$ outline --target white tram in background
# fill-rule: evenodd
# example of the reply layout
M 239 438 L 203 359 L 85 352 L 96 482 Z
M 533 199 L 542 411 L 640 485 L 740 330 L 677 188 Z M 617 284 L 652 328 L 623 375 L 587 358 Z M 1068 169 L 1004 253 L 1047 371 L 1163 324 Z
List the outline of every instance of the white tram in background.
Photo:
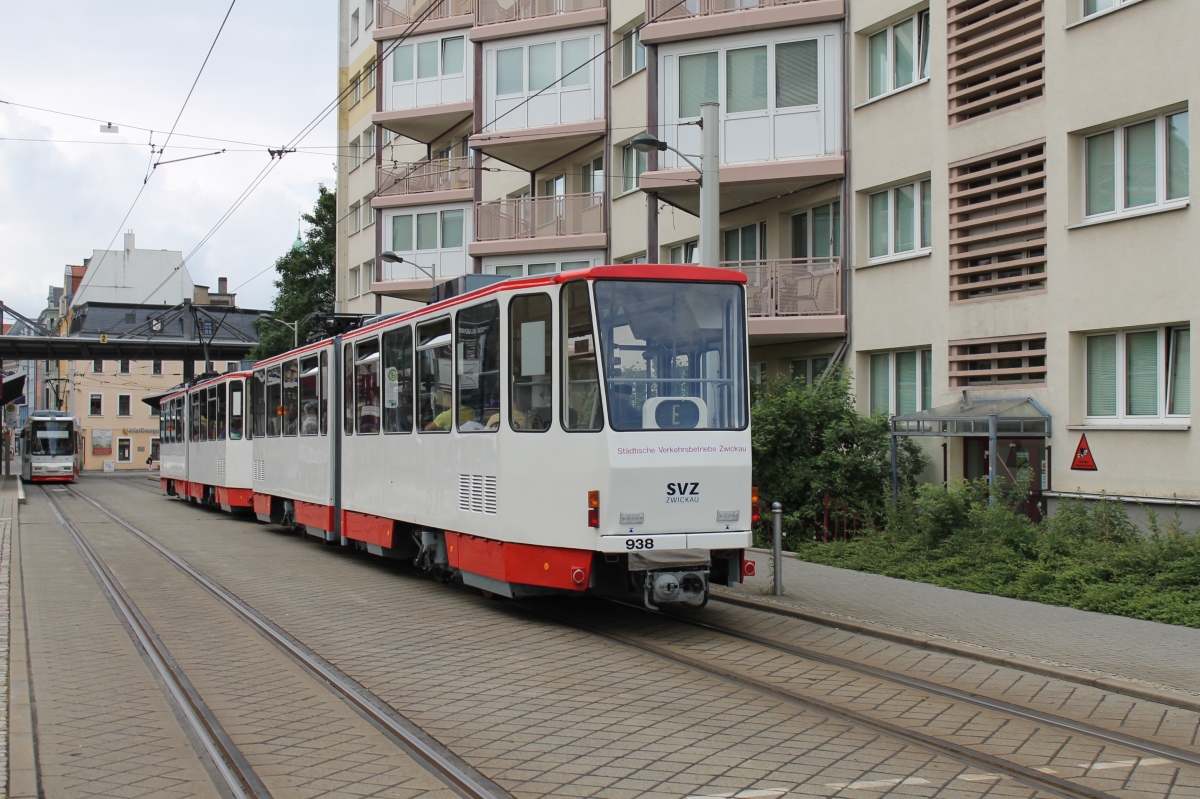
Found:
M 641 594 L 649 607 L 665 602 L 704 602 L 710 582 L 730 584 L 743 578 L 743 549 L 751 543 L 752 502 L 744 275 L 737 271 L 685 266 L 600 267 L 499 283 L 256 363 L 249 381 L 246 435 L 252 445 L 252 503 L 259 520 L 296 527 L 325 540 L 411 561 L 424 570 L 460 577 L 465 584 L 510 598 L 555 593 Z M 163 438 L 164 489 L 171 445 Z
M 251 469 L 252 445 L 244 430 L 248 372 L 234 372 L 202 380 L 176 392 L 154 398 L 159 403 L 160 425 L 160 479 L 164 493 L 175 495 L 206 505 L 216 505 L 227 511 L 249 510 L 252 506 Z
M 66 412 L 47 410 L 34 410 L 27 418 L 20 433 L 21 479 L 27 482 L 75 482 L 80 470 L 80 458 L 83 450 L 79 420 Z

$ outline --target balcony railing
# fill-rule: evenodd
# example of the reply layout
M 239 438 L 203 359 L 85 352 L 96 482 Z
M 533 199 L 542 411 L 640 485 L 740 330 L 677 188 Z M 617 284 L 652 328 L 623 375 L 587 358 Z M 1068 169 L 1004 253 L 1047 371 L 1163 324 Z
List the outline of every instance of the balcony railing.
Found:
M 473 187 L 474 175 L 470 159 L 466 157 L 423 161 L 414 163 L 402 163 L 395 166 L 381 166 L 378 171 L 376 196 L 393 196 L 429 192 L 468 189 Z
M 475 233 L 477 241 L 493 241 L 600 233 L 604 233 L 604 192 L 540 197 L 508 198 L 498 201 L 479 203 L 476 208 L 476 220 Z
M 432 5 L 438 6 L 424 20 L 434 20 L 470 14 L 473 10 L 473 0 L 378 0 L 378 26 L 382 28 L 403 25 L 407 26 L 420 17 Z
M 552 16 L 603 7 L 605 0 L 476 0 L 475 17 L 475 25 L 482 25 L 516 21 L 526 19 Z
M 843 313 L 841 299 L 841 257 L 836 257 L 748 261 L 722 261 L 719 266 L 739 270 L 747 275 L 747 296 L 748 312 L 751 317 L 772 317 L 838 315 Z
M 650 12 L 650 19 L 654 21 L 662 21 L 682 19 L 719 14 L 730 12 L 799 4 L 814 0 L 682 0 L 649 0 Z

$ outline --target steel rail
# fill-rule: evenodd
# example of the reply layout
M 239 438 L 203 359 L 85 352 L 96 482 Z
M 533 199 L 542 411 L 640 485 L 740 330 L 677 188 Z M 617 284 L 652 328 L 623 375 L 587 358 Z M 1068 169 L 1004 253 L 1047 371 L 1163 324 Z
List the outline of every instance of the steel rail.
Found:
M 71 537 L 101 589 L 124 623 L 134 642 L 142 651 L 161 680 L 169 699 L 194 734 L 196 742 L 212 763 L 223 786 L 237 799 L 269 799 L 270 793 L 204 702 L 148 622 L 103 560 L 75 524 L 68 519 L 57 499 L 43 486 L 43 492 L 60 523 Z
M 607 630 L 524 603 L 516 605 L 528 613 L 566 625 L 736 684 L 794 705 L 798 705 L 870 730 L 983 770 L 1007 775 L 1029 787 L 1050 793 L 1063 799 L 1118 799 L 1111 794 L 1074 783 L 1001 758 L 872 717 L 816 698 L 803 695 L 780 686 L 675 652 L 660 646 Z M 625 603 L 616 603 L 634 610 L 641 610 Z
M 1165 758 L 1182 764 L 1200 768 L 1200 754 L 1169 745 L 1157 743 L 1097 726 L 974 693 L 942 685 L 894 671 L 815 651 L 751 633 L 743 632 L 721 625 L 668 613 L 664 614 L 676 621 L 830 666 L 858 673 L 941 697 L 970 704 L 985 709 L 1013 716 L 1074 734 L 1079 734 L 1131 749 L 1147 755 Z
M 472 768 L 377 696 L 331 664 L 154 538 L 74 487 L 69 492 L 88 503 L 125 530 L 136 537 L 190 578 L 344 701 L 379 728 L 396 744 L 461 795 L 470 799 L 512 799 L 511 795 Z

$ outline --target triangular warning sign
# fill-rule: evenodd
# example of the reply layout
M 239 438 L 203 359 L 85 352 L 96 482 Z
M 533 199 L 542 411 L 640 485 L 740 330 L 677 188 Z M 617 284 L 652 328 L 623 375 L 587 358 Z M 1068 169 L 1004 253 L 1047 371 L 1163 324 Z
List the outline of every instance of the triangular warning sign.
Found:
M 1097 467 L 1091 450 L 1086 438 L 1086 435 L 1082 435 L 1075 454 L 1071 467 L 1072 470 L 1096 471 Z

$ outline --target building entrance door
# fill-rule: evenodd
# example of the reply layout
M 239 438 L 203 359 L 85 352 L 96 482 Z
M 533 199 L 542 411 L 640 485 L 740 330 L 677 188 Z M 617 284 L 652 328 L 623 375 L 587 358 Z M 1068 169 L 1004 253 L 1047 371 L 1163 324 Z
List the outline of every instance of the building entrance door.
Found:
M 1021 505 L 1023 511 L 1033 520 L 1038 520 L 1042 512 L 1042 496 L 1046 466 L 1045 438 L 999 438 L 997 442 L 996 481 L 998 490 L 1004 492 L 1019 490 L 1024 492 L 1025 498 Z M 984 437 L 964 438 L 964 461 L 963 476 L 967 479 L 987 479 L 989 470 L 988 451 L 988 439 Z

